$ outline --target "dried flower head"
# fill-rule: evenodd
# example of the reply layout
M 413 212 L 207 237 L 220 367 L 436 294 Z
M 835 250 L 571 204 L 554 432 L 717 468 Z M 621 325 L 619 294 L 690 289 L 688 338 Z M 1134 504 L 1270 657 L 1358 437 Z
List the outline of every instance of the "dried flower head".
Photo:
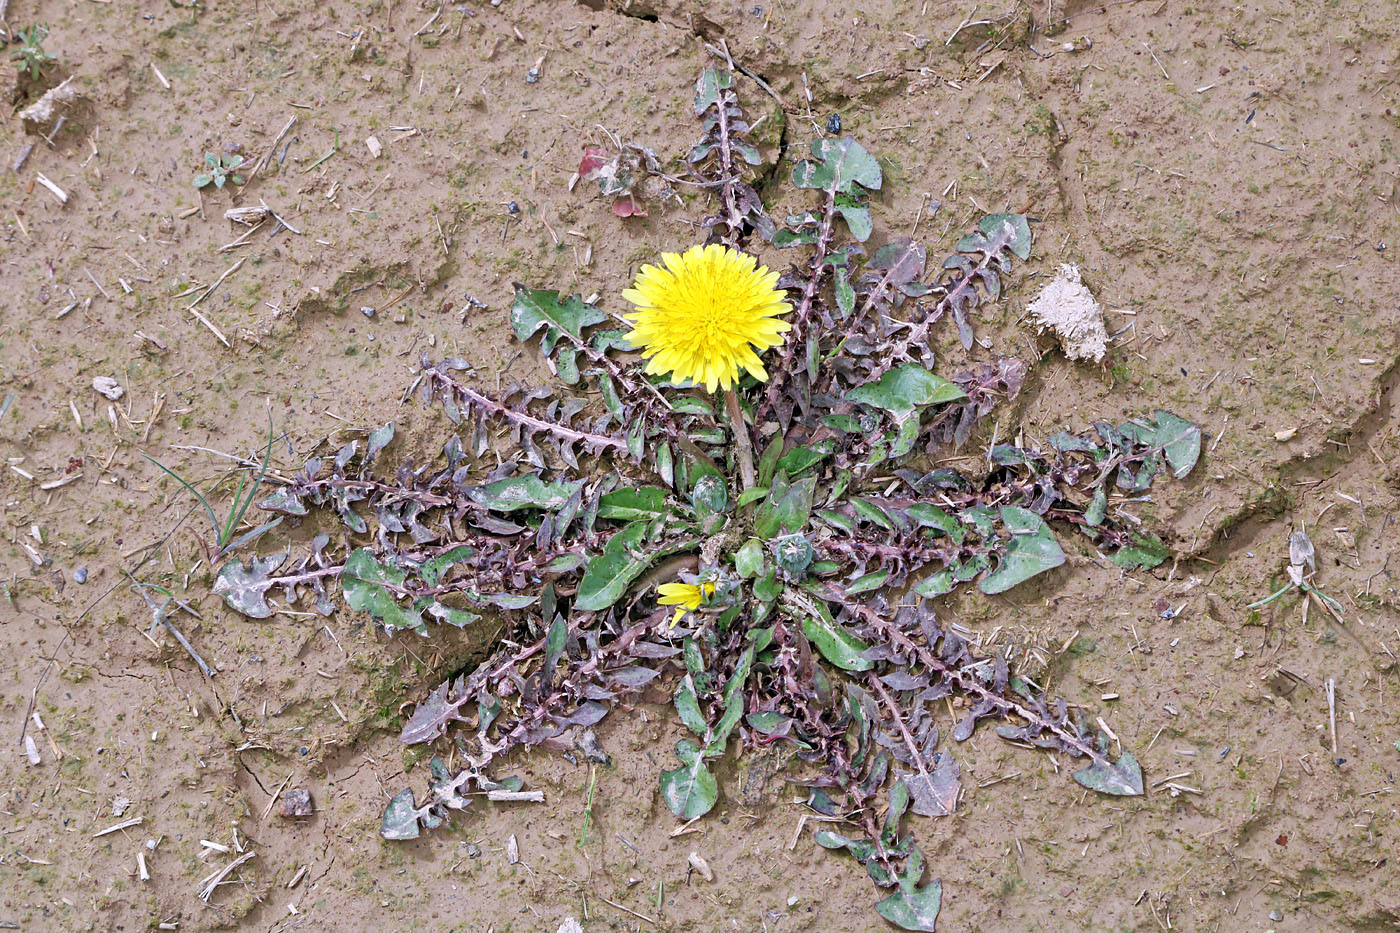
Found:
M 791 309 L 782 291 L 777 288 L 778 274 L 756 264 L 754 257 L 721 245 L 693 246 L 682 254 L 663 253 L 663 266 L 643 265 L 633 288 L 622 291 L 622 297 L 637 307 L 637 313 L 627 316 L 634 324 L 629 340 L 649 359 L 645 371 L 705 385 L 708 391 L 733 388 L 741 367 L 758 380 L 765 381 L 768 376 L 756 352 L 781 345 L 791 324 L 776 317 Z

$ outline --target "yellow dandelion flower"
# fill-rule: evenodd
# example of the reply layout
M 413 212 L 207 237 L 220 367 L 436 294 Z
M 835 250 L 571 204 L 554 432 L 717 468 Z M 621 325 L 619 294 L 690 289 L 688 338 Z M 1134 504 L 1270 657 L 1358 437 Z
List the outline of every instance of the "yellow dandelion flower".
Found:
M 637 313 L 625 316 L 634 324 L 629 340 L 649 359 L 645 371 L 705 385 L 711 393 L 719 386 L 729 390 L 738 380 L 741 367 L 760 382 L 768 378 L 757 352 L 782 345 L 792 324 L 776 317 L 791 309 L 777 285 L 778 274 L 756 264 L 754 257 L 722 245 L 693 246 L 682 254 L 664 253 L 663 266 L 643 265 L 632 288 L 622 291 L 622 297 L 637 307 Z
M 658 588 L 661 597 L 659 601 L 659 605 L 674 605 L 678 607 L 669 626 L 675 627 L 687 611 L 695 611 L 716 591 L 716 582 L 709 581 L 698 584 L 674 583 L 661 584 Z

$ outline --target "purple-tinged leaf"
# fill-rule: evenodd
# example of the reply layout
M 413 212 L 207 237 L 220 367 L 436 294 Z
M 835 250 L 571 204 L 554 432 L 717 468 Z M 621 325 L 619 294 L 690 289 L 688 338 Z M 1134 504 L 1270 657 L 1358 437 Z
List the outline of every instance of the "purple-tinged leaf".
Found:
M 912 799 L 912 810 L 917 814 L 930 817 L 950 815 L 955 811 L 960 787 L 959 781 L 960 769 L 952 753 L 946 751 L 933 755 L 933 769 L 925 774 L 900 771 L 895 772 L 896 779 L 902 781 L 908 789 Z
M 1110 762 L 1105 758 L 1073 773 L 1074 780 L 1085 787 L 1098 792 L 1115 796 L 1138 796 L 1144 793 L 1143 778 L 1140 765 L 1131 752 L 1125 751 L 1117 762 Z
M 273 611 L 266 601 L 266 593 L 271 587 L 278 585 L 278 581 L 270 578 L 270 574 L 281 566 L 287 554 L 274 554 L 264 558 L 252 557 L 246 567 L 239 559 L 225 563 L 219 572 L 213 585 L 213 591 L 222 597 L 231 608 L 250 618 L 261 619 L 269 618 Z

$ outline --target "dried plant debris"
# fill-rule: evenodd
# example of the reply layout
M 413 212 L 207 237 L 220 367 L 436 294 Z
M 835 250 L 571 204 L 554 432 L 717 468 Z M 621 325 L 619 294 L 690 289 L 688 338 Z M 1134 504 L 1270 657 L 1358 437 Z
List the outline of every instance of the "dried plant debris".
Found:
M 1072 360 L 1102 362 L 1107 349 L 1108 338 L 1099 304 L 1082 281 L 1078 267 L 1073 264 L 1062 264 L 1053 280 L 1045 286 L 1027 308 L 1028 314 L 1041 332 L 1051 331 L 1059 342 L 1066 356 Z
M 48 90 L 36 101 L 21 112 L 20 117 L 26 132 L 31 135 L 45 136 L 53 133 L 60 119 L 70 112 L 76 103 L 81 100 L 81 94 L 74 82 L 74 77 L 69 77 L 56 86 Z
M 575 177 L 570 184 L 571 188 L 580 181 L 595 182 L 601 195 L 612 198 L 612 210 L 618 217 L 647 216 L 645 204 L 648 200 L 662 200 L 676 197 L 662 171 L 659 159 L 653 149 L 634 143 L 622 143 L 613 138 L 611 149 L 593 146 L 585 148 Z
M 1027 381 L 1027 363 L 1004 355 L 940 377 L 927 335 L 948 313 L 970 345 L 972 308 L 1000 300 L 1013 262 L 1029 257 L 1032 232 L 1020 214 L 985 217 L 931 273 L 925 245 L 897 238 L 865 258 L 873 226 L 865 198 L 884 184 L 878 161 L 853 138 L 817 140 L 791 177 L 819 203 L 773 231 L 773 247 L 801 251 L 782 281 L 792 307 L 785 344 L 770 354 L 767 385 L 748 376 L 720 394 L 643 371 L 611 315 L 579 298 L 518 284 L 509 317 L 518 340 L 536 342 L 558 385 L 484 387 L 464 359 L 423 360 L 408 393 L 442 409 L 453 426 L 437 458 L 393 457 L 394 423 L 312 458 L 258 506 L 294 522 L 314 512 L 340 520 L 343 545 L 320 533 L 305 554 L 280 553 L 224 562 L 213 586 L 236 611 L 267 619 L 278 602 L 368 613 L 385 632 L 431 635 L 436 626 L 504 625 L 490 658 L 430 690 L 401 731 L 404 744 L 437 743 L 425 791 L 402 790 L 383 813 L 382 836 L 410 840 L 468 808 L 475 792 L 520 800 L 521 780 L 497 776 L 518 747 L 589 748 L 589 731 L 625 696 L 667 685 L 686 734 L 658 779 L 658 795 L 681 820 L 709 813 L 723 793 L 713 765 L 735 741 L 748 750 L 780 745 L 807 766 L 808 806 L 837 821 L 816 836 L 822 846 L 851 854 L 885 892 L 875 910 L 903 929 L 932 931 L 943 897 L 905 816 L 943 818 L 957 813 L 962 785 L 956 750 L 988 718 L 1006 740 L 1082 760 L 1073 780 L 1104 795 L 1143 794 L 1143 774 L 1132 751 L 1110 754 L 1108 736 L 1089 713 L 1053 697 L 938 619 L 939 600 L 962 587 L 997 594 L 1066 565 L 1066 541 L 1096 550 L 1126 570 L 1154 567 L 1169 556 L 1167 545 L 1130 510 L 1164 473 L 1184 478 L 1200 458 L 1201 429 L 1166 411 L 1049 436 L 1043 444 L 995 444 L 966 471 L 936 463 Z M 690 162 L 713 177 L 711 235 L 732 245 L 765 228 L 764 208 L 736 170 L 752 163 L 730 75 L 707 70 L 695 101 L 705 133 Z M 952 697 L 963 700 L 963 717 L 945 737 L 937 714 Z

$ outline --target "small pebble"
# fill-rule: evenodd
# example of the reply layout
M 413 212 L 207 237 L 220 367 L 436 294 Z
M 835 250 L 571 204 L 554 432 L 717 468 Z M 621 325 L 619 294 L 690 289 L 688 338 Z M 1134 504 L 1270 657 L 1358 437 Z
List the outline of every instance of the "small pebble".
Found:
M 124 394 L 124 390 L 114 377 L 100 376 L 92 379 L 92 388 L 110 400 L 115 401 L 120 399 Z
M 827 132 L 832 135 L 837 135 L 841 133 L 842 127 L 842 122 L 840 114 L 834 113 L 829 116 L 826 126 Z
M 1277 922 L 1283 920 L 1283 913 L 1276 909 L 1271 911 L 1268 916 L 1273 921 Z
M 714 881 L 714 876 L 705 859 L 697 853 L 692 851 L 688 857 L 689 865 L 703 877 L 708 882 Z
M 314 808 L 309 790 L 304 788 L 293 788 L 285 791 L 280 800 L 278 809 L 279 815 L 285 818 L 293 818 L 308 817 L 313 814 Z
M 76 583 L 80 584 L 85 584 L 88 578 L 88 571 L 86 567 L 81 567 L 74 570 L 73 577 Z
M 362 306 L 360 310 L 362 314 L 369 318 L 373 317 L 376 311 L 375 307 L 369 306 Z

